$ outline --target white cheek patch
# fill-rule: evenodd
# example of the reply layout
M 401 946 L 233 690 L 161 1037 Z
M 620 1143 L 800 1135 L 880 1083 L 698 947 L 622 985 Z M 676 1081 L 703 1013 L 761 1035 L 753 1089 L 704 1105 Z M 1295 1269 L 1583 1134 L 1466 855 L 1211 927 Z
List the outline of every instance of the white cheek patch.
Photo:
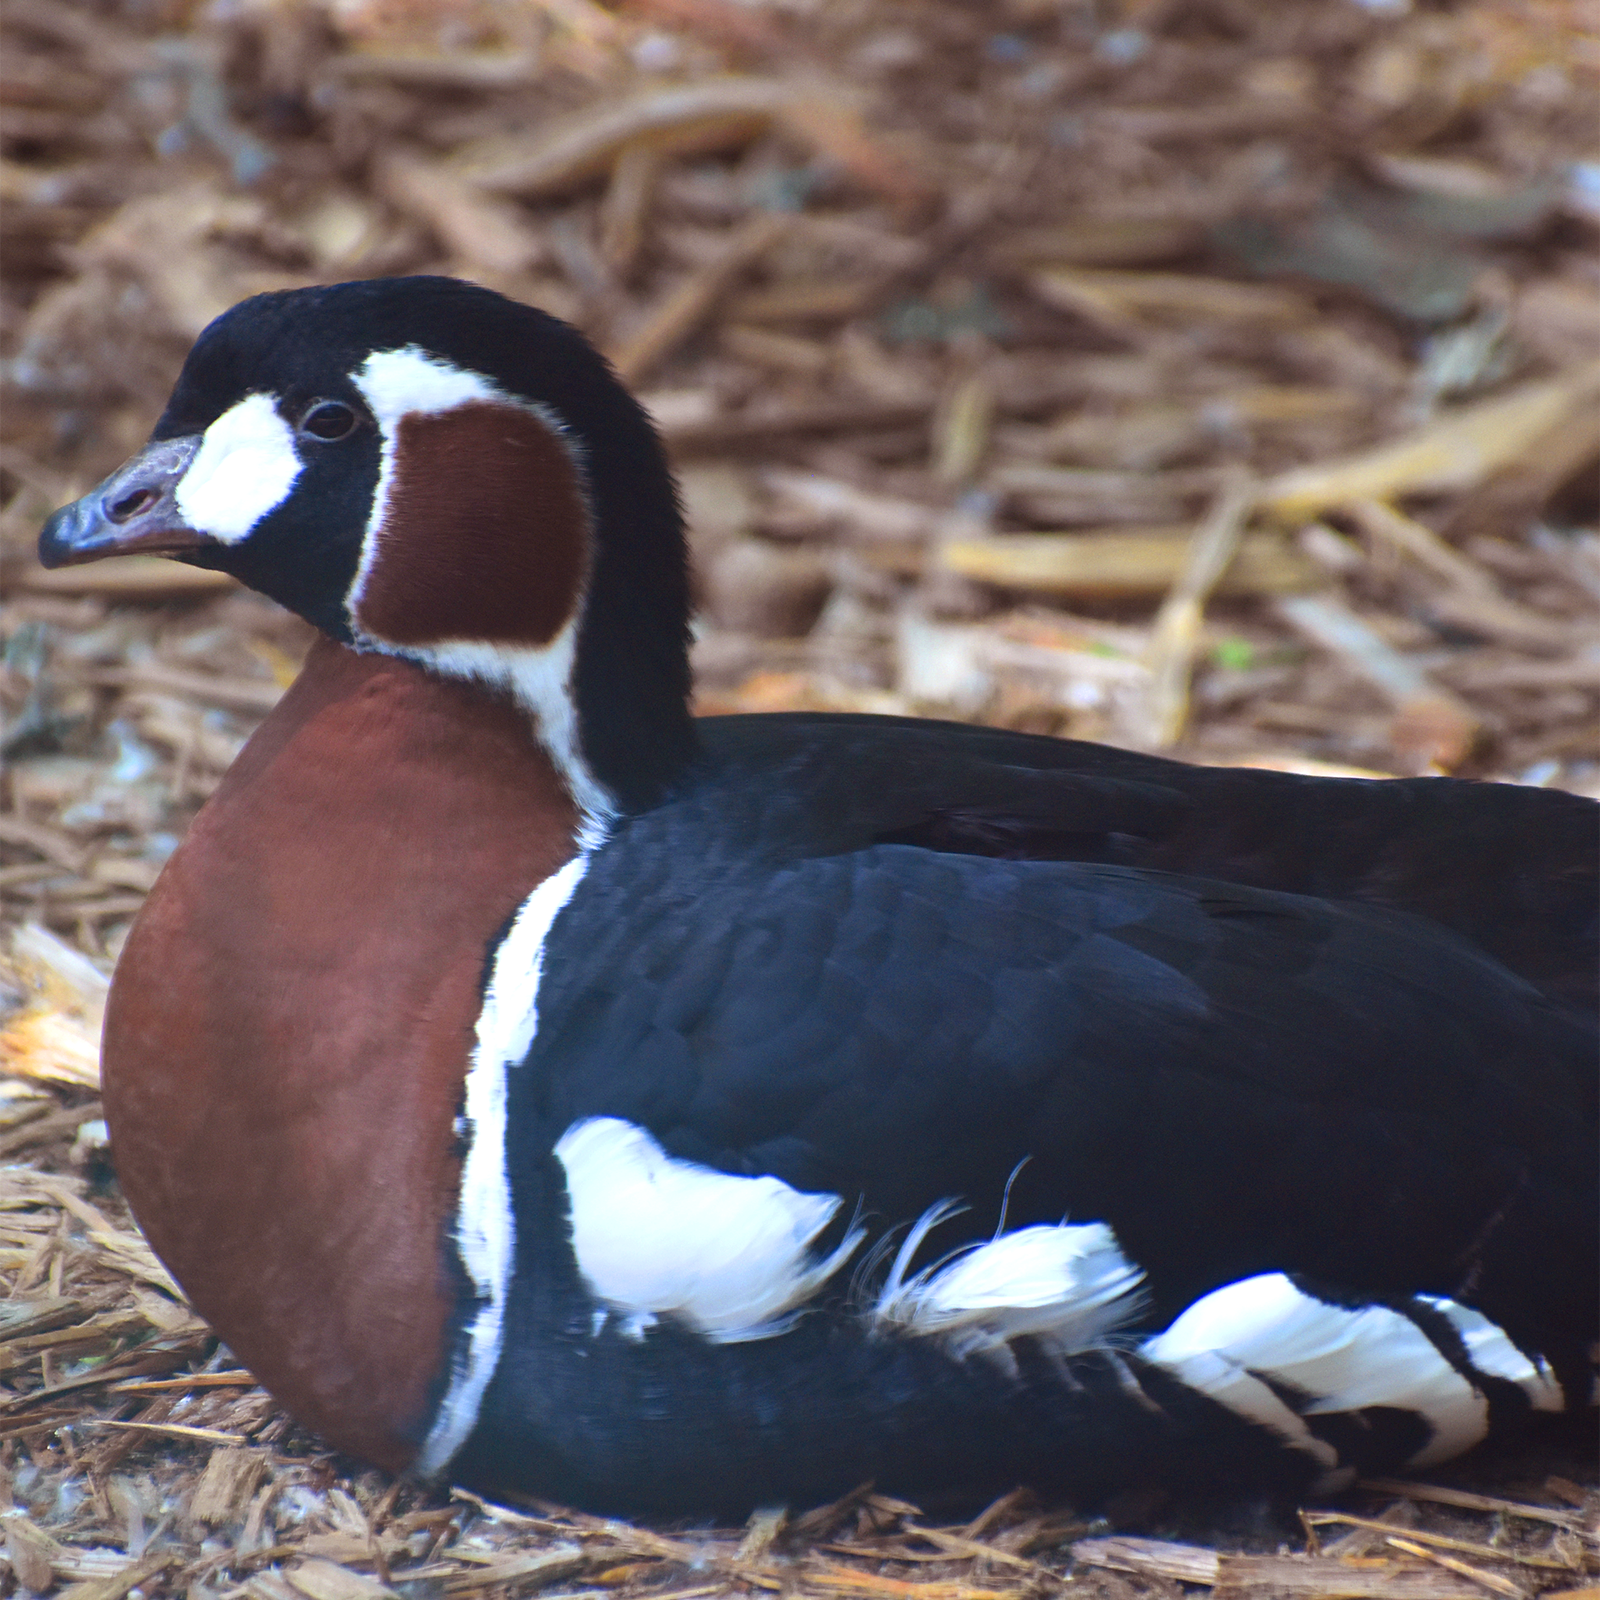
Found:
M 907 1267 L 929 1231 L 955 1209 L 947 1202 L 928 1211 L 909 1232 L 873 1309 L 874 1324 L 912 1335 L 941 1335 L 956 1355 L 997 1351 L 1018 1335 L 1036 1336 L 1062 1352 L 1085 1348 L 1133 1318 L 1140 1310 L 1143 1272 L 1124 1257 L 1110 1228 L 1103 1223 L 1029 1226 L 963 1250 L 906 1280 Z
M 593 1118 L 572 1125 L 554 1148 L 566 1172 L 574 1253 L 583 1278 L 593 1294 L 639 1330 L 659 1316 L 674 1316 L 716 1342 L 736 1342 L 778 1334 L 792 1323 L 791 1312 L 818 1291 L 858 1247 L 865 1233 L 854 1229 L 830 1255 L 816 1262 L 810 1246 L 842 1204 L 837 1195 L 801 1193 L 774 1177 L 738 1177 L 669 1156 L 646 1130 L 617 1118 Z
M 1302 1292 L 1283 1274 L 1265 1274 L 1221 1288 L 1193 1304 L 1166 1331 L 1144 1342 L 1139 1354 L 1255 1422 L 1265 1425 L 1331 1468 L 1339 1462 L 1336 1450 L 1312 1436 L 1301 1419 L 1261 1380 L 1268 1379 L 1312 1397 L 1304 1415 L 1330 1414 L 1381 1406 L 1413 1411 L 1432 1427 L 1431 1440 L 1405 1463 L 1411 1468 L 1429 1465 L 1463 1452 L 1484 1437 L 1488 1429 L 1488 1400 L 1456 1372 L 1410 1318 L 1380 1305 L 1354 1310 L 1330 1305 Z
M 175 504 L 188 526 L 225 544 L 242 542 L 263 518 L 285 501 L 303 468 L 289 424 L 280 416 L 270 395 L 252 394 L 233 406 L 206 428 L 199 451 L 175 491 Z

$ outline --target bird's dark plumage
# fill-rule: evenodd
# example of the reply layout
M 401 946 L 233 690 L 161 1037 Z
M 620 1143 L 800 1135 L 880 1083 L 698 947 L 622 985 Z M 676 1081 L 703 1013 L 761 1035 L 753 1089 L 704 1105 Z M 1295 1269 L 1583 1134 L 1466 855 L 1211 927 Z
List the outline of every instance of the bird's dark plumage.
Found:
M 953 724 L 851 716 L 689 717 L 685 548 L 665 459 L 645 416 L 574 330 L 480 288 L 413 278 L 259 296 L 223 316 L 199 339 L 148 450 L 45 528 L 48 563 L 142 547 L 229 571 L 313 621 L 326 636 L 195 825 L 130 936 L 109 1009 L 104 1062 L 114 1155 L 139 1218 L 202 1312 L 304 1421 L 373 1461 L 612 1508 L 699 1515 L 840 1494 L 859 1484 L 969 1504 L 1021 1481 L 1090 1500 L 1133 1483 L 1299 1485 L 1432 1462 L 1540 1412 L 1586 1403 L 1596 1333 L 1596 807 L 1571 795 L 1444 780 L 1356 782 L 1194 767 L 1137 753 Z

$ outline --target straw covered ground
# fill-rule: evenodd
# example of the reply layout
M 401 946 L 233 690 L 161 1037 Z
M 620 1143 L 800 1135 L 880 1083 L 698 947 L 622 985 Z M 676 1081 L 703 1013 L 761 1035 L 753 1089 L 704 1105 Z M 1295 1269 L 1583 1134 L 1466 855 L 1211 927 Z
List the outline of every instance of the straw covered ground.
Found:
M 140 560 L 43 573 L 30 554 L 39 521 L 142 443 L 190 340 L 217 311 L 259 289 L 414 270 L 470 276 L 578 322 L 645 396 L 672 447 L 691 517 L 702 615 L 695 653 L 704 710 L 822 708 L 926 712 L 1243 763 L 1378 775 L 1444 772 L 1600 793 L 1600 556 L 1593 469 L 1600 452 L 1600 168 L 1593 151 L 1600 17 L 1591 0 L 1281 0 L 211 0 L 5 0 L 1 74 L 0 559 L 6 766 L 0 812 L 0 1497 L 6 1585 L 85 1600 L 170 1596 L 305 1600 L 522 1596 L 682 1600 L 769 1592 L 862 1600 L 997 1600 L 1025 1594 L 1459 1597 L 1600 1594 L 1600 1501 L 1592 1461 L 1559 1453 L 1467 1465 L 1427 1486 L 1373 1485 L 1297 1521 L 1237 1508 L 1223 1524 L 1131 1499 L 1095 1521 L 1015 1495 L 955 1529 L 872 1492 L 724 1531 L 651 1529 L 393 1485 L 301 1435 L 190 1313 L 121 1203 L 98 1103 L 97 1023 L 111 962 L 163 859 L 298 666 L 306 628 L 214 575 Z

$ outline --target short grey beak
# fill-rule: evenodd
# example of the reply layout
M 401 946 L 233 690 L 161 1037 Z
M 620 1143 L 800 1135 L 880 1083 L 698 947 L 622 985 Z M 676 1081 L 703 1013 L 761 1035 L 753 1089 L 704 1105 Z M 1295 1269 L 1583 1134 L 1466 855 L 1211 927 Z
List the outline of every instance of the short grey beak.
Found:
M 214 540 L 187 525 L 176 506 L 175 491 L 202 444 L 198 434 L 153 442 L 81 499 L 53 513 L 40 535 L 39 558 L 46 569 L 89 562 L 107 556 L 134 553 L 180 554 L 214 544 Z

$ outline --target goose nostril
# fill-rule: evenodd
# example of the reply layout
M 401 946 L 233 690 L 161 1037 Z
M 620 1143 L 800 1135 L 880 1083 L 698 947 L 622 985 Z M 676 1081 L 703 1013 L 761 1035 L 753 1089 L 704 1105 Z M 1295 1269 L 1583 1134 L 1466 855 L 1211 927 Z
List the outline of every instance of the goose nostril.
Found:
M 154 505 L 160 498 L 158 491 L 150 488 L 141 488 L 118 500 L 104 504 L 105 514 L 112 523 L 122 524 L 129 522 Z

